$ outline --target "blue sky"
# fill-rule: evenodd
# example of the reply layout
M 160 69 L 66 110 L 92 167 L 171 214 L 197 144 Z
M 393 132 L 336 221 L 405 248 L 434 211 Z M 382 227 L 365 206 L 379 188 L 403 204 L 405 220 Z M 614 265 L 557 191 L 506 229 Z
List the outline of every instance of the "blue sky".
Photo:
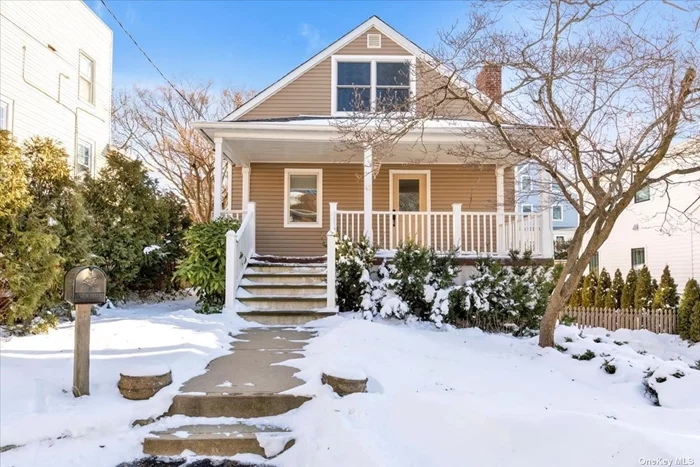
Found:
M 464 15 L 469 5 L 459 1 L 440 2 L 436 1 L 339 2 L 245 1 L 170 1 L 106 0 L 110 8 L 155 62 L 170 79 L 186 78 L 201 81 L 213 81 L 217 87 L 232 86 L 260 90 L 280 77 L 372 15 L 378 15 L 400 32 L 427 50 L 437 42 L 437 30 L 447 28 Z M 149 85 L 161 84 L 162 80 L 104 8 L 98 0 L 87 0 L 87 4 L 101 17 L 114 32 L 114 59 L 113 78 L 115 89 L 130 87 L 134 84 Z

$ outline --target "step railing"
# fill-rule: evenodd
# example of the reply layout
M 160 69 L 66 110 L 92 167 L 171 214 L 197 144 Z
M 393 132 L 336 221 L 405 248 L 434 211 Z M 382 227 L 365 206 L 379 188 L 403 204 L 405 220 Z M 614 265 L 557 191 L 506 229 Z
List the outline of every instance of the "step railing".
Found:
M 255 252 L 256 220 L 255 218 L 256 210 L 254 202 L 249 202 L 239 228 L 237 232 L 231 231 L 227 232 L 226 237 L 225 278 L 225 308 L 230 309 L 234 307 L 236 292 L 248 263 Z
M 542 213 L 486 212 L 461 212 L 461 204 L 453 204 L 453 211 L 421 211 L 417 212 L 399 211 L 373 211 L 371 228 L 373 244 L 379 250 L 395 250 L 403 243 L 410 239 L 422 246 L 431 247 L 438 251 L 456 251 L 465 255 L 489 255 L 506 256 L 510 250 L 531 251 L 534 256 L 543 254 L 543 245 L 546 240 L 544 233 Z M 348 237 L 357 242 L 365 232 L 363 211 L 337 210 L 337 203 L 331 203 L 331 231 L 336 232 L 340 238 Z
M 238 220 L 242 222 L 243 218 L 245 217 L 246 211 L 244 210 L 222 210 L 221 215 L 221 217 L 225 218 L 229 218 Z

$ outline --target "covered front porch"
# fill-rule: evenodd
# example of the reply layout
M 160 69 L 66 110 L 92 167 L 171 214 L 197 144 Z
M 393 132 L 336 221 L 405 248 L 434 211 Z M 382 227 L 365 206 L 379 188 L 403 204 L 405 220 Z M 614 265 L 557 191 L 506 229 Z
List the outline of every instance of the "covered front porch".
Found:
M 479 150 L 481 143 L 478 139 L 469 140 L 462 129 L 443 122 L 423 129 L 420 135 L 408 135 L 396 147 L 391 157 L 378 161 L 371 146 L 361 151 L 339 150 L 336 128 L 329 119 L 309 118 L 295 121 L 233 122 L 207 123 L 205 133 L 214 141 L 216 157 L 214 215 L 243 218 L 251 202 L 256 204 L 256 252 L 260 254 L 295 256 L 322 256 L 325 252 L 324 245 L 328 231 L 357 240 L 364 235 L 385 256 L 389 255 L 401 244 L 409 240 L 439 251 L 453 251 L 462 256 L 487 255 L 505 257 L 510 250 L 529 251 L 536 257 L 550 258 L 552 254 L 552 224 L 548 213 L 517 213 L 513 167 L 518 161 L 506 155 Z M 457 144 L 473 146 L 472 156 L 456 158 L 449 149 Z M 224 182 L 227 184 L 227 206 L 222 206 Z

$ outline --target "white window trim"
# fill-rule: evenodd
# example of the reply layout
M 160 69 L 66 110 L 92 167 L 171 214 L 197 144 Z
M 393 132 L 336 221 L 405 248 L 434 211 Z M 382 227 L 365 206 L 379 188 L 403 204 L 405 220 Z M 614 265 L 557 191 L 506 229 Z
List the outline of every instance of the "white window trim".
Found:
M 398 56 L 400 55 L 332 55 L 331 90 L 331 115 L 336 116 L 350 116 L 356 112 L 340 111 L 337 110 L 337 86 L 338 62 L 370 62 L 370 105 L 371 111 L 375 111 L 376 107 L 376 66 L 377 62 L 387 63 L 391 62 L 395 63 L 410 62 L 410 77 L 409 81 L 410 97 L 413 98 L 416 96 L 416 57 L 412 55 Z M 412 103 L 410 111 L 399 114 L 411 115 L 415 114 L 415 106 Z
M 97 65 L 95 60 L 88 54 L 85 51 L 81 50 L 79 51 L 78 74 L 78 99 L 82 102 L 86 103 L 94 107 L 95 106 L 96 96 L 95 82 L 96 80 L 96 69 Z M 88 101 L 80 97 L 80 81 L 83 77 L 81 69 L 81 60 L 84 58 L 90 60 L 92 63 L 91 90 L 91 94 Z
M 564 218 L 564 210 L 562 205 L 556 205 L 552 206 L 551 214 L 552 216 L 552 221 L 557 222 L 563 222 Z M 555 208 L 559 207 L 561 211 L 561 218 L 557 218 L 554 216 Z
M 394 192 L 394 179 L 395 175 L 426 175 L 426 205 L 427 211 L 418 211 L 421 212 L 431 212 L 431 170 L 418 170 L 398 169 L 396 170 L 390 170 L 389 199 L 389 211 L 393 211 L 395 193 Z
M 84 138 L 79 138 L 78 143 L 76 150 L 75 160 L 76 168 L 82 167 L 88 169 L 88 171 L 92 176 L 95 165 L 95 157 L 96 159 L 95 150 L 95 142 Z M 90 147 L 90 158 L 88 166 L 80 162 L 79 151 L 80 145 L 82 145 Z
M 534 214 L 533 205 L 531 204 L 521 204 L 521 206 L 520 213 L 525 214 Z M 530 209 L 530 211 L 529 212 L 525 212 L 524 209 L 525 207 L 529 207 Z
M 0 104 L 7 106 L 7 112 L 6 119 L 7 119 L 5 123 L 6 127 L 0 129 L 4 129 L 12 133 L 13 131 L 13 112 L 14 102 L 10 99 L 0 95 Z
M 322 200 L 323 182 L 323 169 L 284 169 L 284 228 L 321 228 L 323 225 L 323 204 Z M 311 223 L 290 222 L 289 215 L 289 185 L 290 175 L 317 175 L 317 222 Z

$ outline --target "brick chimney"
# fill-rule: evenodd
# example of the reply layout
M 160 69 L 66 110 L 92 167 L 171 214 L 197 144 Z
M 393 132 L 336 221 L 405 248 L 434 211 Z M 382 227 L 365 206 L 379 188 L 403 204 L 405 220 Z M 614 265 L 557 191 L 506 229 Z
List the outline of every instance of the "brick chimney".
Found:
M 499 106 L 502 102 L 502 70 L 500 65 L 490 64 L 485 64 L 482 69 L 478 74 L 476 78 L 476 88 L 483 93 L 495 101 Z

